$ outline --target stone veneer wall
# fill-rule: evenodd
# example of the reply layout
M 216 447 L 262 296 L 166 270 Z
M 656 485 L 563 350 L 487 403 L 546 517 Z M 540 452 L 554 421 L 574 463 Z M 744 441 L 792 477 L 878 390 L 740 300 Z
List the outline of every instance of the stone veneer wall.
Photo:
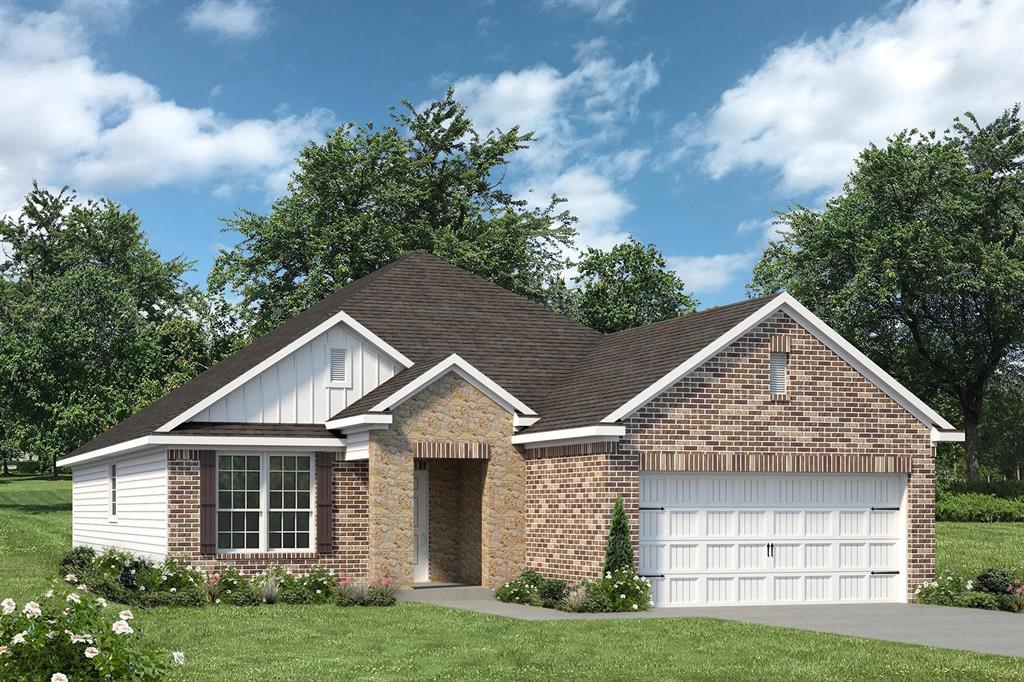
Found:
M 366 461 L 344 462 L 341 453 L 335 455 L 333 470 L 333 551 L 326 556 L 316 552 L 250 553 L 239 555 L 205 555 L 200 553 L 199 522 L 199 450 L 168 450 L 168 487 L 169 521 L 168 552 L 171 557 L 181 558 L 202 570 L 209 570 L 218 566 L 233 566 L 244 572 L 255 573 L 264 570 L 269 565 L 280 565 L 300 573 L 319 566 L 353 577 L 368 577 L 368 506 L 367 502 L 368 470 Z
M 412 585 L 413 550 L 412 545 L 414 443 L 427 441 L 478 442 L 490 445 L 481 498 L 481 584 L 488 586 L 498 585 L 522 571 L 525 559 L 524 515 L 526 466 L 521 455 L 511 443 L 512 419 L 507 411 L 455 373 L 449 373 L 400 404 L 393 412 L 393 423 L 389 428 L 372 431 L 369 446 L 369 536 L 371 551 L 370 561 L 373 571 L 391 574 L 400 586 Z
M 632 520 L 631 528 L 635 555 L 638 547 L 638 482 L 639 460 L 635 453 L 620 452 L 616 443 L 603 443 L 550 447 L 525 451 L 527 464 L 527 566 L 545 576 L 574 582 L 584 578 L 596 578 L 602 570 L 611 511 L 617 496 L 622 495 L 627 513 Z
M 481 517 L 483 489 L 487 470 L 487 460 L 462 460 L 439 459 L 423 461 L 428 471 L 429 489 L 429 575 L 430 581 L 461 583 L 475 585 L 481 583 L 482 553 L 481 541 L 482 535 Z
M 934 452 L 929 429 L 781 311 L 758 326 L 625 420 L 627 431 L 619 450 L 642 458 L 642 469 L 688 471 L 836 472 L 908 473 L 908 589 L 934 578 Z M 770 340 L 773 335 L 790 336 L 787 400 L 771 400 L 768 389 Z

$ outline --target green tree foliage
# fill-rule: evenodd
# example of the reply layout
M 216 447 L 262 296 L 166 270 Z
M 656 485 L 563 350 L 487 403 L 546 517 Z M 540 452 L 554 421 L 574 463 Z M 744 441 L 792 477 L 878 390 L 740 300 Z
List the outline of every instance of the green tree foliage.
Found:
M 685 290 L 684 284 L 674 271 L 667 269 L 665 259 L 654 244 L 644 245 L 631 236 L 627 241 L 616 245 L 607 251 L 591 248 L 586 250 L 577 264 L 578 274 L 574 280 L 577 286 L 572 314 L 582 323 L 604 333 L 609 333 L 671 318 L 680 315 L 695 312 L 697 303 Z
M 36 187 L 27 197 L 21 216 L 0 221 L 0 241 L 6 242 L 6 259 L 0 266 L 0 435 L 4 452 L 35 454 L 44 464 L 67 454 L 105 429 L 196 374 L 233 343 L 226 335 L 212 333 L 208 302 L 180 279 L 191 265 L 181 257 L 164 261 L 147 243 L 136 215 L 107 200 L 81 203 L 66 189 L 56 194 Z
M 558 278 L 565 264 L 562 254 L 572 243 L 574 217 L 558 208 L 562 200 L 552 196 L 543 208 L 532 208 L 503 189 L 503 177 L 511 154 L 528 146 L 534 135 L 517 128 L 480 134 L 450 89 L 445 97 L 418 110 L 406 101 L 392 113 L 392 125 L 379 130 L 373 124 L 341 126 L 321 143 L 311 142 L 301 153 L 287 194 L 275 202 L 268 216 L 243 210 L 225 223 L 243 238 L 237 246 L 221 253 L 210 276 L 211 290 L 232 289 L 241 296 L 241 312 L 255 335 L 263 333 L 342 286 L 415 249 L 423 249 L 531 299 L 546 302 L 548 286 Z
M 617 498 L 612 511 L 610 526 L 603 569 L 604 574 L 633 569 L 633 551 L 629 521 L 624 508 L 623 500 L 620 494 Z
M 926 396 L 942 391 L 959 405 L 966 434 L 965 461 L 968 480 L 977 480 L 980 470 L 978 425 L 992 377 L 1010 355 L 1024 347 L 1024 244 L 1020 234 L 1024 216 L 1024 135 L 1017 105 L 983 127 L 970 113 L 942 135 L 902 132 L 889 139 L 884 147 L 870 146 L 861 153 L 842 193 L 828 201 L 822 212 L 799 207 L 779 215 L 786 229 L 781 239 L 770 245 L 756 266 L 750 288 L 756 292 L 789 291 L 914 390 Z
M 999 475 L 1019 481 L 1024 473 L 1024 357 L 1015 361 L 1009 362 L 996 373 L 992 380 L 982 413 L 980 432 L 981 442 L 980 447 L 990 471 L 998 479 Z

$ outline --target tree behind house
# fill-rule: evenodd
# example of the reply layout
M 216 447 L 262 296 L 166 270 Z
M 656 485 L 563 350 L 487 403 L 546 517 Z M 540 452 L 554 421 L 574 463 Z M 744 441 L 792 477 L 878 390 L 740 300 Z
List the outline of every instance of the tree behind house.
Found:
M 611 520 L 603 568 L 603 573 L 613 573 L 620 570 L 633 568 L 633 551 L 629 521 L 624 508 L 623 500 L 620 494 L 617 498 L 612 511 Z
M 984 127 L 969 113 L 942 136 L 905 131 L 889 139 L 885 147 L 870 146 L 862 152 L 841 194 L 829 200 L 821 213 L 800 206 L 779 216 L 786 228 L 780 240 L 770 245 L 756 266 L 750 289 L 760 294 L 788 290 L 927 401 L 939 390 L 958 404 L 966 437 L 965 460 L 967 479 L 975 482 L 980 476 L 979 425 L 990 382 L 1001 366 L 1024 347 L 1024 214 L 1024 132 L 1017 105 Z

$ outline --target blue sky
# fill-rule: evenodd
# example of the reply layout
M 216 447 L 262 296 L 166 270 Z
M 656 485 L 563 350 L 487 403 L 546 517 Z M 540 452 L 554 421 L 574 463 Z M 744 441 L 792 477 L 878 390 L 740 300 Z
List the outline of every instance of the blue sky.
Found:
M 638 0 L 545 0 L 514 2 L 276 2 L 256 0 L 197 0 L 186 2 L 5 3 L 0 2 L 0 212 L 15 212 L 34 177 L 47 186 L 73 185 L 84 196 L 108 196 L 139 213 L 152 244 L 167 256 L 182 254 L 198 261 L 194 281 L 203 280 L 219 247 L 233 242 L 217 220 L 241 207 L 263 213 L 283 190 L 298 148 L 344 121 L 385 123 L 389 107 L 404 97 L 418 104 L 439 96 L 450 83 L 482 128 L 520 124 L 539 133 L 537 145 L 514 160 L 508 187 L 522 196 L 564 195 L 578 216 L 581 245 L 607 246 L 629 235 L 657 244 L 705 306 L 743 298 L 752 265 L 771 232 L 771 211 L 799 202 L 817 207 L 840 186 L 859 148 L 904 127 L 947 127 L 953 116 L 969 108 L 985 120 L 1024 97 L 1024 2 L 642 2 Z

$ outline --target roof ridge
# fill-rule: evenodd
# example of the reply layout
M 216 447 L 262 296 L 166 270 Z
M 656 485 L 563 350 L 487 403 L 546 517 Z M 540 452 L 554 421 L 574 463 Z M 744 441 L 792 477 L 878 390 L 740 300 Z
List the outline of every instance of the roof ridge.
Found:
M 657 326 L 663 326 L 672 323 L 677 323 L 683 320 L 689 321 L 713 312 L 720 312 L 755 302 L 766 302 L 779 296 L 781 294 L 773 294 L 750 298 L 719 306 L 715 306 L 698 311 L 665 319 L 610 333 L 604 335 L 604 339 L 608 339 L 631 332 L 636 332 L 642 330 L 648 330 Z

